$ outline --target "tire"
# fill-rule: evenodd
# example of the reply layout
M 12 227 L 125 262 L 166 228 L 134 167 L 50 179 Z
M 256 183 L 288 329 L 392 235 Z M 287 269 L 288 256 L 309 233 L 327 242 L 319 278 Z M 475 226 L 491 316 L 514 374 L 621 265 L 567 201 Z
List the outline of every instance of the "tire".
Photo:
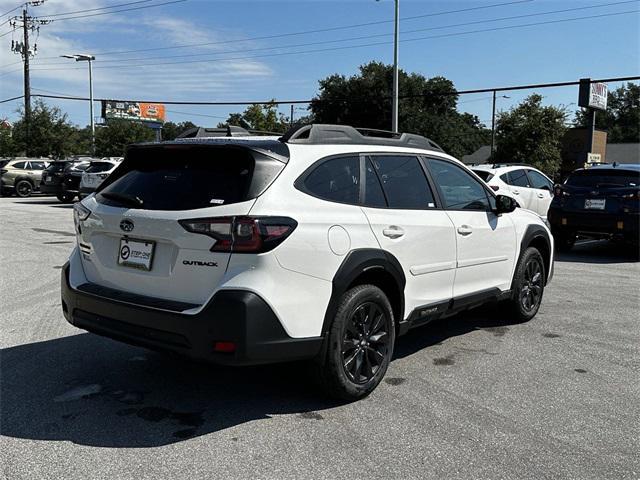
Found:
M 74 201 L 75 195 L 74 194 L 66 193 L 61 193 L 56 195 L 57 198 L 60 202 L 65 203 L 70 203 Z
M 516 317 L 516 321 L 525 322 L 531 320 L 538 312 L 543 297 L 546 275 L 543 258 L 539 251 L 533 247 L 528 247 L 520 258 L 517 265 L 514 277 L 512 296 L 509 301 L 512 312 Z
M 18 197 L 25 198 L 31 196 L 34 188 L 32 184 L 29 180 L 18 180 L 15 184 L 15 189 L 14 187 L 15 192 Z
M 551 233 L 553 233 L 556 249 L 556 250 L 560 252 L 565 253 L 570 251 L 574 245 L 576 240 L 576 234 L 572 232 L 568 231 L 560 231 L 556 230 Z
M 349 290 L 342 296 L 335 316 L 331 325 L 322 356 L 316 364 L 317 377 L 324 391 L 332 397 L 350 401 L 360 399 L 371 393 L 379 384 L 386 372 L 393 354 L 396 329 L 391 304 L 382 290 L 372 285 L 360 285 Z

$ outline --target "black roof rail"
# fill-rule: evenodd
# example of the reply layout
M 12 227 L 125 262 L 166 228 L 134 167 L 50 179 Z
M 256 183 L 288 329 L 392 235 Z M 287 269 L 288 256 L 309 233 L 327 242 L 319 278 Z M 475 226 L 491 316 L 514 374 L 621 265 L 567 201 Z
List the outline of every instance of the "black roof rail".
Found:
M 276 136 L 280 136 L 282 132 L 274 132 L 249 129 L 250 130 L 237 126 L 227 125 L 226 127 L 210 128 L 200 127 L 196 127 L 186 130 L 175 138 L 184 138 L 225 137 L 248 136 L 262 136 L 267 135 Z
M 424 136 L 407 133 L 398 133 L 382 130 L 363 128 L 356 128 L 345 125 L 319 124 L 311 124 L 294 127 L 282 136 L 280 142 L 295 144 L 349 144 L 378 145 L 417 148 L 438 151 L 444 151 L 439 145 Z
M 517 163 L 501 162 L 497 162 L 492 165 L 492 168 L 506 167 L 515 166 L 524 166 L 534 168 L 533 165 L 526 163 Z

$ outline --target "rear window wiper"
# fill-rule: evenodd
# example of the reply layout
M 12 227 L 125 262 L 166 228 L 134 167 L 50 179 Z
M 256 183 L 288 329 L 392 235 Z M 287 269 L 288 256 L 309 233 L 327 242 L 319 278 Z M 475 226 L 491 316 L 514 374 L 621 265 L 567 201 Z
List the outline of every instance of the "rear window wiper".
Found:
M 100 195 L 106 198 L 120 203 L 123 205 L 134 207 L 139 207 L 143 206 L 143 200 L 136 196 L 130 195 L 114 192 L 100 192 Z

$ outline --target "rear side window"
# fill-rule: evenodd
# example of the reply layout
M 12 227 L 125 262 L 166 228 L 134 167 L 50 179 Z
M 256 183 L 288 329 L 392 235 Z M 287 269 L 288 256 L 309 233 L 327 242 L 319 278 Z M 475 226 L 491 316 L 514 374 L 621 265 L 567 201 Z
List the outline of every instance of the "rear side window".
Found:
M 435 208 L 435 201 L 423 170 L 417 157 L 411 156 L 381 156 L 371 157 L 371 161 L 380 180 L 389 207 L 397 209 L 418 209 Z
M 323 162 L 310 173 L 304 180 L 304 186 L 307 191 L 313 195 L 326 200 L 343 203 L 358 204 L 359 200 L 360 181 L 359 162 L 359 156 L 346 156 L 327 160 Z
M 192 146 L 153 147 L 132 149 L 119 168 L 105 180 L 104 187 L 99 189 L 98 201 L 104 204 L 151 210 L 186 210 L 204 208 L 237 203 L 255 198 L 267 188 L 284 166 L 283 162 L 250 151 L 244 148 L 235 148 Z
M 584 170 L 573 173 L 568 177 L 565 183 L 566 185 L 578 187 L 610 188 L 625 187 L 635 187 L 640 186 L 640 172 L 636 172 L 628 170 L 601 169 L 595 170 Z
M 86 170 L 87 173 L 96 173 L 105 172 L 110 170 L 115 166 L 111 163 L 107 162 L 92 162 L 88 168 Z
M 528 178 L 525 169 L 519 169 L 512 171 L 508 172 L 509 184 L 513 186 L 524 187 L 530 187 Z
M 11 165 L 16 169 L 24 169 L 25 167 L 26 162 L 18 162 Z
M 459 210 L 490 210 L 490 205 L 486 190 L 480 182 L 460 167 L 450 162 L 439 160 L 429 159 L 429 167 L 433 177 L 440 189 L 446 209 Z
M 494 175 L 487 171 L 483 170 L 473 170 L 475 174 L 479 176 L 481 178 L 486 182 L 490 181 L 494 176 Z
M 387 204 L 384 193 L 382 189 L 378 175 L 375 171 L 373 164 L 370 158 L 367 157 L 365 167 L 365 197 L 363 202 L 365 206 L 383 208 L 387 207 Z

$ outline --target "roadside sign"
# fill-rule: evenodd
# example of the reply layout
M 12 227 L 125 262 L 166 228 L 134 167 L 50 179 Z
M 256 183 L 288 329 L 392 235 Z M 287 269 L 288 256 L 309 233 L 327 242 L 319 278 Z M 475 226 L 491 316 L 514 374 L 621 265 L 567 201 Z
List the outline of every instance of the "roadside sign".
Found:
M 135 102 L 112 101 L 111 100 L 102 101 L 102 116 L 106 119 L 120 119 L 146 122 L 163 123 L 165 119 L 165 108 L 164 104 L 158 104 Z
M 595 153 L 588 153 L 587 156 L 587 163 L 592 164 L 597 163 L 601 163 L 602 159 L 601 154 Z
M 600 110 L 607 110 L 608 86 L 604 83 L 591 82 L 589 78 L 580 80 L 579 97 L 578 106 Z

